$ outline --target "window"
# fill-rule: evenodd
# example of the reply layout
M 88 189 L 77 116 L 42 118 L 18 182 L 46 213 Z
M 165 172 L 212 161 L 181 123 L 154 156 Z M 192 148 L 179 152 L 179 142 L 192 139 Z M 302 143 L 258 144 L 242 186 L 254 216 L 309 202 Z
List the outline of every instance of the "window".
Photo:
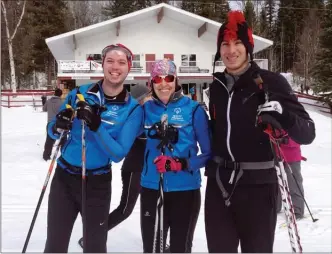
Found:
M 87 61 L 88 60 L 94 61 L 100 63 L 102 62 L 101 54 L 87 54 L 86 57 Z
M 217 60 L 215 66 L 224 66 L 223 62 L 220 60 L 218 62 Z M 215 55 L 216 54 L 212 55 L 212 67 L 214 63 L 214 61 Z
M 137 68 L 141 67 L 140 62 L 140 54 L 134 54 L 133 56 L 132 67 Z
M 194 54 L 190 54 L 186 55 L 181 55 L 181 66 L 196 66 L 196 55 Z

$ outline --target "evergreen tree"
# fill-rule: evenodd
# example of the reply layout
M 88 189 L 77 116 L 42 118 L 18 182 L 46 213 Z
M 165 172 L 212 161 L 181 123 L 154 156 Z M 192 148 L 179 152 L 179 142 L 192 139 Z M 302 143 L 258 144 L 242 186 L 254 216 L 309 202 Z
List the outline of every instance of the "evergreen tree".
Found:
M 259 15 L 259 28 L 256 33 L 261 36 L 263 37 L 267 37 L 266 36 L 268 32 L 268 22 L 267 18 L 266 11 L 263 7 Z
M 244 13 L 244 15 L 249 26 L 250 27 L 251 27 L 254 33 L 257 33 L 257 29 L 258 30 L 256 26 L 257 24 L 257 20 L 256 15 L 254 10 L 254 6 L 251 0 L 247 0 L 245 4 Z
M 320 46 L 320 51 L 317 55 L 316 64 L 314 68 L 314 72 L 315 84 L 313 88 L 316 93 L 322 93 L 321 95 L 324 101 L 328 103 L 332 111 L 332 70 L 331 66 L 332 60 L 332 43 L 331 45 L 332 37 L 332 0 L 328 0 L 327 3 L 322 24 L 322 32 L 319 40 Z
M 265 34 L 266 38 L 270 39 L 272 40 L 275 36 L 274 28 L 275 28 L 274 24 L 275 20 L 275 0 L 266 0 L 264 5 L 263 8 L 264 11 L 266 15 L 267 29 Z
M 42 72 L 47 73 L 48 86 L 51 86 L 52 73 L 54 76 L 55 61 L 45 42 L 45 39 L 69 31 L 65 24 L 67 16 L 69 15 L 66 3 L 62 0 L 54 0 L 50 1 L 38 0 L 28 1 L 27 10 L 27 14 L 25 17 L 23 22 L 22 33 L 25 39 L 22 42 L 24 48 L 22 52 L 22 56 L 19 63 L 24 76 L 31 74 L 34 69 L 37 72 Z
M 224 23 L 227 18 L 227 14 L 230 9 L 229 6 L 228 1 L 224 0 L 205 0 L 197 1 L 187 0 L 183 0 L 181 5 L 181 9 L 188 11 L 209 19 L 219 22 Z
M 151 6 L 151 1 L 149 0 L 137 0 L 133 1 L 133 9 L 134 11 L 143 9 Z
M 132 0 L 110 0 L 108 4 L 104 6 L 102 11 L 103 15 L 104 15 L 109 18 L 114 18 L 133 12 L 135 7 L 134 8 L 134 4 Z

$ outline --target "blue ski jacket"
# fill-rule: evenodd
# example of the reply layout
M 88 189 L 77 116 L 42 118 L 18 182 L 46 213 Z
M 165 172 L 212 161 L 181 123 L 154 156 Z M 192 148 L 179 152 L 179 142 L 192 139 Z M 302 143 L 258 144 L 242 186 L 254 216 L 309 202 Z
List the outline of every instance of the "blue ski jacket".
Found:
M 143 109 L 135 99 L 125 90 L 120 94 L 123 94 L 123 100 L 106 100 L 101 86 L 102 80 L 96 83 L 84 85 L 78 88 L 73 90 L 69 93 L 59 111 L 64 109 L 68 103 L 75 111 L 78 100 L 76 95 L 79 91 L 84 97 L 86 102 L 92 105 L 98 104 L 107 108 L 101 114 L 101 124 L 96 132 L 91 131 L 87 125 L 85 129 L 86 141 L 86 171 L 102 168 L 111 168 L 111 162 L 120 162 L 128 153 L 136 137 L 142 133 L 143 129 Z M 81 121 L 75 117 L 73 121 L 72 128 L 68 135 L 68 139 L 61 149 L 61 157 L 72 166 L 80 168 L 82 165 L 82 130 Z M 54 139 L 58 139 L 60 135 L 53 132 L 53 127 L 56 121 L 55 117 L 48 126 L 48 134 Z M 62 160 L 58 159 L 57 163 L 64 168 L 66 168 Z
M 153 161 L 157 156 L 161 155 L 161 151 L 157 147 L 161 140 L 149 137 L 148 131 L 155 123 L 160 122 L 163 114 L 167 114 L 168 118 L 168 125 L 173 125 L 178 131 L 178 139 L 177 143 L 173 145 L 173 152 L 166 148 L 165 155 L 187 159 L 188 164 L 188 168 L 180 171 L 176 173 L 171 171 L 164 173 L 163 187 L 165 192 L 192 190 L 201 188 L 201 177 L 200 168 L 204 167 L 206 162 L 211 157 L 210 134 L 208 123 L 208 117 L 204 109 L 195 101 L 181 95 L 177 98 L 172 100 L 166 105 L 156 99 L 150 100 L 143 105 L 144 110 L 145 120 L 144 126 L 147 137 L 147 143 L 145 152 L 144 165 L 141 177 L 141 185 L 146 188 L 158 190 L 160 175 Z M 198 145 L 201 153 L 198 155 L 199 150 Z

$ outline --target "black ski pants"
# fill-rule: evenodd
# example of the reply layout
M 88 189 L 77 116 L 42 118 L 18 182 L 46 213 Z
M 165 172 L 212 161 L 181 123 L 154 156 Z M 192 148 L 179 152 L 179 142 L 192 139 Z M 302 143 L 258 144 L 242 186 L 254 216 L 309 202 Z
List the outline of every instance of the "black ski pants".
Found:
M 123 187 L 122 192 L 121 198 L 119 206 L 110 213 L 108 217 L 108 230 L 110 230 L 116 226 L 129 217 L 133 210 L 136 204 L 141 188 L 140 182 L 141 176 L 141 172 L 132 172 L 122 171 L 121 174 Z
M 273 253 L 274 236 L 277 218 L 276 207 L 278 188 L 278 183 L 264 184 L 258 184 L 238 185 L 235 190 L 231 199 L 231 205 L 226 207 L 222 194 L 218 186 L 215 178 L 208 177 L 205 200 L 205 225 L 208 249 L 209 253 L 238 253 L 239 242 L 243 253 L 258 253 L 256 252 Z M 229 184 L 224 184 L 226 189 L 230 189 Z
M 76 175 L 70 174 L 58 166 L 55 172 L 50 189 L 48 204 L 47 229 L 47 238 L 44 253 L 64 253 L 68 252 L 68 247 L 73 227 L 78 214 L 82 212 L 82 184 L 81 175 Z M 87 223 L 86 227 L 87 231 L 86 247 L 83 252 L 94 253 L 103 253 L 107 252 L 106 244 L 107 238 L 107 221 L 109 212 L 111 197 L 111 182 L 112 176 L 111 172 L 106 174 L 100 175 L 87 176 L 87 182 L 86 217 Z
M 191 249 L 193 237 L 200 209 L 201 199 L 200 189 L 195 190 L 168 192 L 164 192 L 164 206 L 163 229 L 164 249 L 168 230 L 170 230 L 170 253 L 191 253 Z M 144 253 L 152 253 L 153 249 L 154 233 L 155 219 L 157 203 L 157 200 L 159 196 L 159 191 L 142 187 L 141 194 L 141 230 L 143 242 L 143 249 Z M 160 252 L 159 233 L 159 224 L 158 222 L 157 243 L 157 252 Z

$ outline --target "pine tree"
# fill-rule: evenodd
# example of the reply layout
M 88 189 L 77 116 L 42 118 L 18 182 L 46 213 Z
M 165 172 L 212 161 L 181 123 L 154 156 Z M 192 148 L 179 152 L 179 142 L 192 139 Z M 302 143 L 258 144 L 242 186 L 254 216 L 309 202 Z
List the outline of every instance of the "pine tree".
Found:
M 259 15 L 259 28 L 256 33 L 261 36 L 263 37 L 267 37 L 266 36 L 268 32 L 268 22 L 267 18 L 266 11 L 263 7 Z
M 257 20 L 256 15 L 254 10 L 254 6 L 251 0 L 247 0 L 245 4 L 244 13 L 244 15 L 249 26 L 250 27 L 251 27 L 254 33 L 256 33 L 258 29 L 257 30 L 256 23 L 257 25 Z
M 151 6 L 151 1 L 149 0 L 136 0 L 134 1 L 133 2 L 133 9 L 134 11 L 143 9 L 148 7 Z
M 266 0 L 263 8 L 265 12 L 266 15 L 267 29 L 265 34 L 266 38 L 271 39 L 271 40 L 274 38 L 275 34 L 274 30 L 275 26 L 274 27 L 275 17 L 275 0 Z
M 102 11 L 103 15 L 109 18 L 114 18 L 133 12 L 135 7 L 132 0 L 112 0 L 105 6 L 104 6 Z
M 329 104 L 332 112 L 332 43 L 331 45 L 332 37 L 332 0 L 328 0 L 327 3 L 322 24 L 322 32 L 319 40 L 320 46 L 320 51 L 317 55 L 316 64 L 314 68 L 314 72 L 315 84 L 313 88 L 316 93 L 322 93 L 322 100 Z
M 21 69 L 25 71 L 24 76 L 31 74 L 34 69 L 37 72 L 42 72 L 47 73 L 47 80 L 48 86 L 51 86 L 52 74 L 55 75 L 54 71 L 55 67 L 55 61 L 45 42 L 45 39 L 69 31 L 65 24 L 67 16 L 69 15 L 66 3 L 62 0 L 52 0 L 52 1 L 36 0 L 32 1 L 28 1 L 27 14 L 25 17 L 23 29 L 25 38 L 22 43 L 24 46 L 20 63 Z
M 183 0 L 181 5 L 181 9 L 188 11 L 209 19 L 219 22 L 224 23 L 227 18 L 227 14 L 230 9 L 229 6 L 228 1 L 224 0 L 205 0 L 197 1 L 187 0 Z

